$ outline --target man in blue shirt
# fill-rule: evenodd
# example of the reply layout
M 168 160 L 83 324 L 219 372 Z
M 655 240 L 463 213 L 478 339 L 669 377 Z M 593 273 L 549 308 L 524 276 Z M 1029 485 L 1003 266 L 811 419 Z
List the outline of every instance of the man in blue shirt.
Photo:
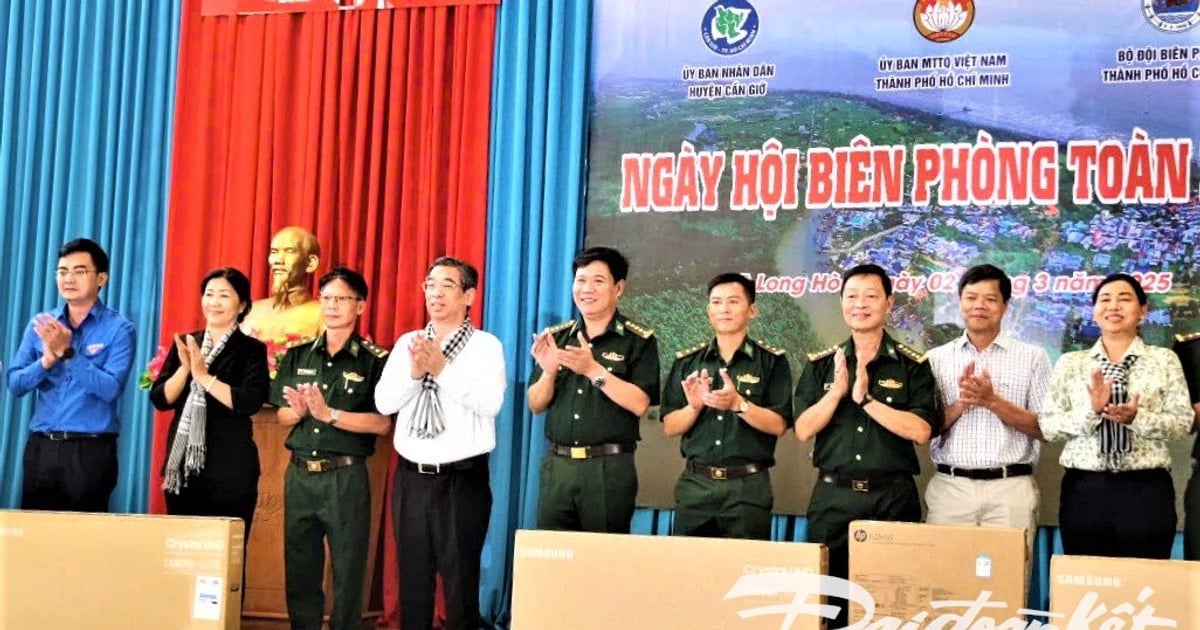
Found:
M 128 379 L 135 342 L 132 322 L 105 306 L 98 298 L 99 290 L 108 282 L 109 258 L 103 249 L 91 239 L 75 239 L 61 246 L 56 273 L 57 287 L 66 304 L 58 313 L 39 313 L 31 321 L 7 373 L 8 386 L 17 397 L 36 391 L 34 409 L 24 456 L 23 509 L 105 512 L 117 480 L 118 469 L 116 440 L 120 427 L 116 412 L 118 401 Z

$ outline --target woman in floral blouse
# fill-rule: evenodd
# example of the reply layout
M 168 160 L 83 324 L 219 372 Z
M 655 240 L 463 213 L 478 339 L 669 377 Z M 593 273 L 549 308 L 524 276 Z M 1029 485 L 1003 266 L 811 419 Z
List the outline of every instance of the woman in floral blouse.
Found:
M 1065 442 L 1060 461 L 1065 470 L 1061 488 L 1060 529 L 1066 554 L 1158 558 L 1169 558 L 1176 533 L 1175 493 L 1169 469 L 1171 462 L 1168 441 L 1187 437 L 1193 415 L 1180 362 L 1171 350 L 1145 344 L 1138 334 L 1138 326 L 1147 314 L 1147 295 L 1137 280 L 1125 273 L 1107 276 L 1093 293 L 1093 316 L 1101 331 L 1101 338 L 1091 349 L 1064 354 L 1055 365 L 1048 394 L 1038 422 L 1047 441 Z

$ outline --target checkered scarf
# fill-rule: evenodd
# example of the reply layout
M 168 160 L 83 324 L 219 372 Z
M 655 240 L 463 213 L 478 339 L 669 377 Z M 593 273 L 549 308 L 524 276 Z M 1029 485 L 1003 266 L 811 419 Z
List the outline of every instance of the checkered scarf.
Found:
M 421 439 L 431 439 L 437 437 L 445 428 L 445 420 L 438 396 L 439 385 L 430 374 L 426 373 L 422 378 L 422 388 L 413 414 L 408 421 L 408 435 Z M 475 329 L 469 319 L 464 319 L 462 325 L 452 333 L 442 349 L 447 364 L 451 363 L 467 344 Z M 437 337 L 432 322 L 422 331 L 426 338 L 432 340 Z
M 179 494 L 182 487 L 186 487 L 188 477 L 197 475 L 204 469 L 206 454 L 206 391 L 194 377 L 191 382 L 187 400 L 184 405 L 166 465 L 162 489 L 168 493 Z M 235 325 L 219 339 L 215 341 L 206 329 L 200 348 L 206 366 L 210 366 L 214 358 L 219 355 L 236 328 Z
M 1100 453 L 1109 468 L 1114 468 L 1131 450 L 1131 431 L 1127 425 L 1102 418 L 1099 430 Z M 1100 356 L 1100 368 L 1104 379 L 1112 381 L 1109 404 L 1124 404 L 1129 403 L 1128 372 L 1137 359 L 1137 355 L 1129 355 L 1119 363 L 1113 363 L 1105 356 Z

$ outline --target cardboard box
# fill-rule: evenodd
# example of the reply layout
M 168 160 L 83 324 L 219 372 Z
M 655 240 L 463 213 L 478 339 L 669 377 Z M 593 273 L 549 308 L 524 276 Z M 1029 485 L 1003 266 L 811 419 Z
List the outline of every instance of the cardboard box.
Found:
M 1118 627 L 1200 629 L 1200 562 L 1078 556 L 1054 556 L 1051 560 L 1050 606 L 1053 616 L 1049 621 L 1061 628 L 1097 628 Z M 1132 622 L 1137 617 L 1143 619 L 1142 623 Z
M 0 628 L 24 630 L 78 628 L 195 629 L 239 629 L 244 525 L 240 519 L 0 510 Z
M 961 627 L 974 627 L 971 619 L 992 618 L 996 627 L 1012 619 L 1021 619 L 1019 611 L 1025 607 L 1027 582 L 1027 551 L 1024 530 L 1020 529 L 869 521 L 853 521 L 849 527 L 849 565 L 850 581 L 865 589 L 873 601 L 874 611 L 868 611 L 859 603 L 851 602 L 850 621 L 862 619 L 869 612 L 873 623 L 884 617 L 917 621 L 920 628 L 940 619 L 946 625 L 949 614 L 968 619 Z M 938 606 L 938 602 L 986 602 L 973 613 L 968 605 Z
M 684 537 L 619 535 L 572 532 L 523 530 L 516 532 L 512 630 L 585 630 L 706 628 L 819 630 L 822 626 L 815 607 L 820 603 L 817 584 L 828 560 L 824 546 L 813 544 Z

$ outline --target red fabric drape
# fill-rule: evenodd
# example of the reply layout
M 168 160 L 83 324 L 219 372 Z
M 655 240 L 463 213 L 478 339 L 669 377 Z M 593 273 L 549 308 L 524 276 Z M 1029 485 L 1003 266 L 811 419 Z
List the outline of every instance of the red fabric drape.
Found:
M 271 235 L 286 224 L 310 228 L 323 246 L 318 276 L 339 263 L 361 270 L 372 290 L 360 330 L 389 347 L 402 332 L 421 326 L 425 314 L 419 287 L 429 261 L 443 253 L 463 258 L 483 271 L 485 252 L 488 133 L 496 5 L 438 6 L 390 10 L 278 15 L 200 17 L 200 0 L 184 0 L 162 318 L 162 343 L 173 333 L 202 326 L 199 280 L 212 268 L 229 264 L 244 270 L 253 282 L 256 298 L 269 294 L 268 248 Z M 385 510 L 385 607 L 393 619 L 396 612 L 396 565 L 389 506 Z M 168 417 L 156 418 L 151 504 L 154 513 L 165 510 L 158 473 L 164 455 Z M 483 302 L 479 295 L 471 312 L 477 323 Z

